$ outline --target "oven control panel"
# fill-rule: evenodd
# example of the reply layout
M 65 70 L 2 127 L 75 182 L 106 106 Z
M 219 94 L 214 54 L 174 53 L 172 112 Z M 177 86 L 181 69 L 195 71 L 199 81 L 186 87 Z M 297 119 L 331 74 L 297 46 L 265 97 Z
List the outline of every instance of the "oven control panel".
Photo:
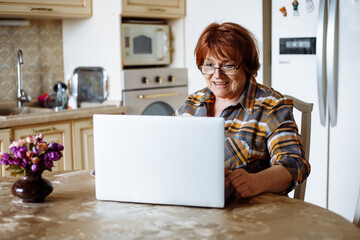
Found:
M 187 69 L 183 68 L 151 68 L 147 69 L 127 69 L 122 71 L 122 81 L 123 91 L 137 89 L 151 88 L 168 87 L 183 86 L 187 86 L 188 82 L 187 81 Z

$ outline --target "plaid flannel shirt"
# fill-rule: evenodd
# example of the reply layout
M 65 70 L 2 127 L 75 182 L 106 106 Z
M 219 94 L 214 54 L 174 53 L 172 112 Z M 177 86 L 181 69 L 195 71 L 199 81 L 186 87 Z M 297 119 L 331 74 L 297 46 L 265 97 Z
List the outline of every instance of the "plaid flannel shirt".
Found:
M 305 155 L 301 139 L 293 115 L 293 103 L 291 99 L 284 98 L 281 94 L 258 83 L 253 77 L 248 82 L 238 101 L 234 104 L 224 109 L 221 115 L 225 120 L 225 167 L 232 170 L 241 167 L 251 173 L 255 173 L 265 169 L 273 165 L 281 165 L 288 169 L 293 178 L 293 183 L 283 194 L 285 194 L 292 190 L 296 185 L 302 183 L 308 176 L 310 172 L 310 165 L 305 159 Z M 175 116 L 213 116 L 214 95 L 207 87 L 196 92 L 188 97 L 184 105 L 175 112 Z

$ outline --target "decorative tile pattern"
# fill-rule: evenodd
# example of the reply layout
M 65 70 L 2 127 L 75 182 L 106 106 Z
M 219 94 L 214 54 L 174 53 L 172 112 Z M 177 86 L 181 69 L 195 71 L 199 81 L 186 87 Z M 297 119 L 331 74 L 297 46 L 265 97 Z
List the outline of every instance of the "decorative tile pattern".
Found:
M 21 65 L 22 72 L 23 84 L 25 91 L 34 99 L 45 93 L 53 92 L 53 87 L 56 82 L 64 82 L 63 63 L 62 32 L 62 20 L 31 20 L 29 26 L 24 27 L 0 26 L 0 102 L 16 101 L 17 87 L 17 53 L 20 48 L 23 53 L 23 60 L 24 64 Z

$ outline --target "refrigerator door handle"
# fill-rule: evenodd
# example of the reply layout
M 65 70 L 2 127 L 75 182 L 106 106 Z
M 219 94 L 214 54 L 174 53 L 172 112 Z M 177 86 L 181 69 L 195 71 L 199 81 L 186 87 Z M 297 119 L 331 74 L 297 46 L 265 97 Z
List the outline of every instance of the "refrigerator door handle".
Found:
M 338 9 L 338 0 L 330 0 L 328 20 L 327 35 L 326 67 L 327 71 L 327 87 L 329 107 L 330 123 L 332 127 L 336 126 L 337 120 L 337 76 L 338 72 L 337 53 L 338 53 L 337 49 L 338 43 L 337 45 L 338 33 L 337 17 Z
M 317 32 L 316 54 L 317 70 L 317 76 L 318 98 L 319 104 L 320 121 L 323 126 L 327 125 L 326 124 L 326 60 L 325 62 L 326 57 L 325 53 L 326 45 L 326 36 L 327 14 L 327 0 L 320 0 L 319 7 L 318 21 Z

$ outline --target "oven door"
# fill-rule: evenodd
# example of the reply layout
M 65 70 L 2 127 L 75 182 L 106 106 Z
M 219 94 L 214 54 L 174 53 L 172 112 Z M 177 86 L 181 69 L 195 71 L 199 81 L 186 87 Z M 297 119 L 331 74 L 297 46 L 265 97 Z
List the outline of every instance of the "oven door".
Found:
M 157 89 L 141 90 L 123 91 L 123 102 L 127 109 L 125 114 L 134 115 L 173 115 L 175 110 L 181 106 L 185 101 L 188 95 L 186 86 L 182 87 L 164 88 Z

